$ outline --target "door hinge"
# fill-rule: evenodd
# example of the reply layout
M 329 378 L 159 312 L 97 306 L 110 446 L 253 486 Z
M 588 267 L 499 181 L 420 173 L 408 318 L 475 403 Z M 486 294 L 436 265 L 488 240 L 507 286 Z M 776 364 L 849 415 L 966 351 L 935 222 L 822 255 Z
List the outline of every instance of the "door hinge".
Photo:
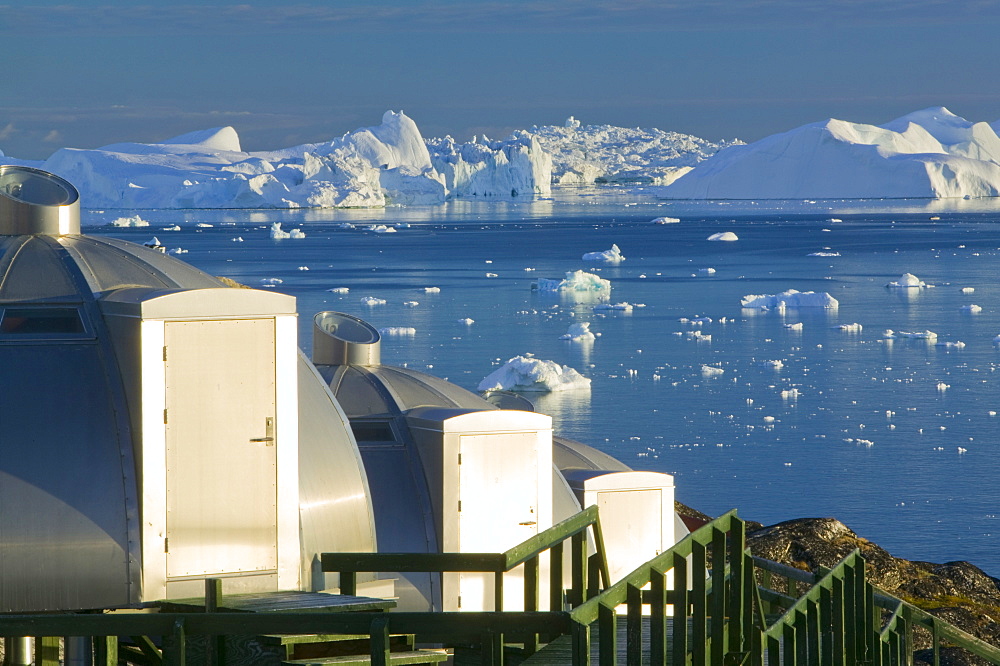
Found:
M 165 363 L 167 360 L 167 346 L 163 346 L 162 351 L 162 359 Z
M 457 607 L 460 608 L 462 607 L 462 597 L 459 595 L 457 599 Z
M 461 465 L 462 463 L 462 455 L 460 452 L 458 455 L 458 465 Z
M 168 423 L 168 410 L 164 408 L 163 413 L 163 423 L 166 424 Z
M 462 510 L 462 503 L 460 499 L 458 502 L 458 512 L 461 512 Z
M 165 538 L 164 541 L 164 551 L 165 553 L 169 553 L 169 538 Z

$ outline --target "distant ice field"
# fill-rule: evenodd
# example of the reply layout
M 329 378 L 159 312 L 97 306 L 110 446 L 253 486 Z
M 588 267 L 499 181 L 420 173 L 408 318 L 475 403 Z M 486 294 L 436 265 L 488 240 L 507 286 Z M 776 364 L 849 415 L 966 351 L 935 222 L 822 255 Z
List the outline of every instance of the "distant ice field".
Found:
M 591 196 L 583 191 L 536 201 L 457 201 L 438 206 L 356 210 L 256 211 L 84 211 L 84 231 L 142 242 L 155 235 L 167 248 L 188 250 L 180 258 L 213 274 L 297 296 L 302 347 L 310 347 L 312 314 L 329 308 L 362 317 L 378 328 L 413 329 L 412 334 L 383 337 L 382 362 L 420 369 L 471 389 L 513 356 L 529 354 L 574 368 L 592 380 L 590 390 L 528 395 L 538 409 L 555 417 L 557 432 L 606 450 L 633 467 L 674 473 L 678 499 L 714 516 L 736 506 L 743 517 L 767 523 L 805 516 L 834 516 L 899 557 L 937 561 L 968 560 L 1000 576 L 1000 347 L 1000 214 L 995 201 L 787 202 L 658 202 L 635 191 Z M 601 295 L 568 296 L 531 290 L 532 282 L 583 269 L 612 282 L 607 304 L 630 303 L 632 310 L 593 309 Z M 827 292 L 840 303 L 837 309 L 807 307 L 765 311 L 740 308 L 745 295 L 778 294 L 789 290 Z M 627 260 L 617 266 L 582 261 L 583 254 L 608 250 L 616 243 Z M 560 339 L 573 323 L 588 322 L 597 340 L 583 343 Z M 270 239 L 272 222 L 305 231 L 305 239 Z M 919 277 L 930 288 L 886 288 L 906 272 Z M 112 220 L 138 213 L 150 227 L 113 228 Z M 735 232 L 736 242 L 707 242 L 711 233 Z M 367 225 L 400 225 L 393 234 L 364 230 Z M 661 215 L 680 218 L 679 224 L 651 224 Z M 900 336 L 930 331 L 936 339 Z

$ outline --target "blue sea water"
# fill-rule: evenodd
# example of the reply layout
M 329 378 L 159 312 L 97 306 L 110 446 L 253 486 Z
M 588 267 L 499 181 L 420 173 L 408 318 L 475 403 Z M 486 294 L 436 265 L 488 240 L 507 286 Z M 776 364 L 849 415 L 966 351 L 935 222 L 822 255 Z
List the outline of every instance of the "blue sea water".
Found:
M 554 416 L 557 432 L 603 449 L 633 467 L 674 474 L 678 499 L 714 516 L 736 506 L 741 516 L 766 523 L 807 516 L 833 516 L 899 557 L 936 561 L 969 560 L 996 576 L 1000 568 L 1000 345 L 1000 211 L 996 202 L 750 202 L 666 203 L 644 194 L 574 191 L 550 199 L 508 202 L 458 201 L 439 206 L 333 211 L 86 211 L 87 231 L 142 242 L 154 235 L 196 267 L 255 286 L 278 277 L 276 289 L 298 298 L 302 347 L 309 349 L 312 313 L 332 309 L 360 316 L 378 327 L 413 327 L 416 335 L 383 339 L 382 362 L 423 370 L 475 391 L 479 381 L 512 356 L 528 353 L 571 366 L 592 379 L 592 390 L 530 395 L 538 410 Z M 533 282 L 580 269 L 597 272 L 612 283 L 611 302 L 642 304 L 629 314 L 594 310 L 593 305 L 531 290 Z M 742 296 L 789 290 L 828 292 L 841 303 L 837 310 L 806 308 L 767 313 L 740 308 Z M 583 253 L 609 249 L 616 242 L 628 260 L 614 267 L 580 261 Z M 586 346 L 558 339 L 576 321 L 588 321 L 600 338 Z M 883 340 L 883 330 L 937 332 L 937 342 L 964 342 L 964 349 L 911 339 Z M 306 239 L 271 240 L 267 230 L 273 221 L 306 232 Z M 907 271 L 935 287 L 900 290 L 884 287 Z M 106 226 L 114 218 L 137 213 L 152 223 L 149 228 L 125 229 Z M 384 235 L 362 229 L 363 224 L 409 224 Z M 738 234 L 737 242 L 708 242 L 706 237 L 722 230 Z M 703 315 L 714 320 L 697 327 L 679 320 Z M 662 214 L 681 218 L 678 224 L 650 224 Z M 385 305 L 363 305 L 366 295 L 386 300 Z M 972 303 L 983 307 L 978 315 L 960 309 Z M 840 325 L 858 323 L 861 331 L 841 331 Z M 834 257 L 806 256 L 819 251 L 840 253 Z M 723 370 L 706 377 L 705 364 Z M 176 222 L 182 231 L 161 231 Z M 346 295 L 327 291 L 348 286 Z

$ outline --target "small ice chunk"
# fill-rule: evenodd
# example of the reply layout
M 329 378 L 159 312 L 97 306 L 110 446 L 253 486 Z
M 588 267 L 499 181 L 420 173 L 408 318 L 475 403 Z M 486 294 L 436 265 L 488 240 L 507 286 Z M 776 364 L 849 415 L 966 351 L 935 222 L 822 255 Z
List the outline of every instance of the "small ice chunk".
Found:
M 840 330 L 844 332 L 855 333 L 859 333 L 863 330 L 863 326 L 859 323 L 851 323 L 849 324 L 841 324 L 835 327 L 836 330 Z
M 741 302 L 743 308 L 770 308 L 781 309 L 787 307 L 819 307 L 836 310 L 839 306 L 839 302 L 827 292 L 801 292 L 791 289 L 779 294 L 773 295 L 745 295 Z
M 711 267 L 703 268 L 698 270 L 698 275 L 713 275 L 716 273 L 716 269 Z
M 707 377 L 716 377 L 721 375 L 724 373 L 724 369 L 719 367 L 707 365 L 701 365 L 701 372 L 702 376 Z
M 111 225 L 115 227 L 147 227 L 151 224 L 137 215 L 129 217 L 120 217 L 112 221 Z
M 719 232 L 711 235 L 706 239 L 709 241 L 738 241 L 738 236 L 733 232 Z
M 340 294 L 345 294 L 349 293 L 349 287 L 337 287 L 326 290 L 329 292 Z
M 173 248 L 169 250 L 168 251 L 169 254 L 173 254 L 177 255 L 181 254 L 188 253 L 188 250 L 182 248 L 176 247 L 178 248 Z
M 974 304 L 967 305 L 961 306 L 960 310 L 972 314 L 978 314 L 982 312 L 982 307 L 978 305 Z
M 214 225 L 207 223 L 200 222 L 195 224 L 196 227 L 203 228 L 212 228 Z
M 484 275 L 488 278 L 494 278 L 498 277 L 498 274 L 489 272 L 488 272 Z
M 592 273 L 580 270 L 573 272 L 567 272 L 565 280 L 540 278 L 536 286 L 539 291 L 552 292 L 590 292 L 594 293 L 611 292 L 611 282 Z
M 895 333 L 896 337 L 912 339 L 917 339 L 936 340 L 938 336 L 935 332 L 928 330 L 923 331 L 910 332 L 900 331 Z
M 596 338 L 595 334 L 589 330 L 590 322 L 577 322 L 570 325 L 566 334 L 560 336 L 560 339 L 578 342 L 594 341 Z
M 916 276 L 910 273 L 904 273 L 898 281 L 893 281 L 886 284 L 886 287 L 895 288 L 922 288 L 930 286 Z
M 416 329 L 411 327 L 387 327 L 378 329 L 379 333 L 384 336 L 403 337 L 412 337 L 416 335 Z
M 810 253 L 806 256 L 815 257 L 839 257 L 842 255 L 838 252 L 824 251 L 820 251 L 816 252 Z
M 794 323 L 788 323 L 784 324 L 784 328 L 795 331 L 801 331 L 803 328 L 803 322 L 796 322 Z
M 781 370 L 783 367 L 783 362 L 780 360 L 765 360 L 760 362 L 760 366 L 776 370 Z
M 143 242 L 143 246 L 149 248 L 157 250 L 161 252 L 165 252 L 165 246 L 160 242 L 158 238 L 154 236 L 149 240 L 144 243 Z
M 174 225 L 172 226 L 166 227 L 161 230 L 165 231 L 180 231 L 181 227 L 178 225 Z
M 951 386 L 943 382 L 938 382 L 936 386 L 936 387 L 939 392 L 944 392 Z
M 354 224 L 347 222 L 343 222 L 338 225 L 338 229 L 339 228 L 347 230 L 353 230 L 357 228 Z
M 271 286 L 281 284 L 284 282 L 281 278 L 274 277 L 270 278 L 260 278 L 260 284 L 265 285 Z
M 423 290 L 424 292 L 429 294 L 434 293 L 434 294 L 438 293 L 442 290 L 438 287 L 424 287 Z
M 786 401 L 796 401 L 800 396 L 800 392 L 795 388 L 791 388 L 793 389 L 782 390 L 781 395 L 782 399 Z
M 473 319 L 469 318 L 463 318 L 456 321 L 461 324 L 465 324 L 463 325 L 469 326 L 475 323 Z
M 373 225 L 369 225 L 365 230 L 371 231 L 378 234 L 393 233 L 397 232 L 396 228 L 392 227 L 382 224 L 377 224 Z
M 361 299 L 362 303 L 368 306 L 382 305 L 386 304 L 386 300 L 371 296 L 366 296 Z
M 419 305 L 419 302 L 414 300 L 410 300 L 408 301 L 404 301 L 403 304 L 406 307 L 415 307 Z
M 620 303 L 611 304 L 607 303 L 594 305 L 592 309 L 595 310 L 611 310 L 628 312 L 632 312 L 634 305 L 627 302 L 622 302 Z
M 828 222 L 833 223 L 837 223 L 842 222 L 842 219 L 832 217 L 828 219 Z
M 936 343 L 935 346 L 947 348 L 960 349 L 964 349 L 966 345 L 963 341 L 942 341 Z
M 307 266 L 300 266 L 299 265 L 298 270 L 303 271 L 307 271 L 311 269 Z
M 588 261 L 597 262 L 615 265 L 622 263 L 625 259 L 616 243 L 609 250 L 585 253 L 582 257 L 582 261 Z
M 964 287 L 961 289 L 961 293 L 967 294 L 974 293 L 975 289 L 976 288 L 970 287 Z
M 681 219 L 672 217 L 663 216 L 655 218 L 650 222 L 653 224 L 661 224 L 659 225 L 679 223 Z
M 589 390 L 592 381 L 568 366 L 562 366 L 553 361 L 538 359 L 527 356 L 515 356 L 507 361 L 507 363 L 483 379 L 478 386 L 478 391 L 503 390 L 540 392 L 585 389 Z
M 244 242 L 244 239 L 241 237 L 236 237 L 231 239 L 233 243 L 234 242 Z

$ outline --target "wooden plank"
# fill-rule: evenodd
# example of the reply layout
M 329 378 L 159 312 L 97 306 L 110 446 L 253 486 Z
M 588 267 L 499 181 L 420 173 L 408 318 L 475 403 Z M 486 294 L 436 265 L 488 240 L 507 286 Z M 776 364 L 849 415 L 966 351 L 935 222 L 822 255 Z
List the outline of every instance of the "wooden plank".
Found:
M 448 660 L 450 655 L 442 651 L 434 651 L 418 650 L 414 651 L 388 653 L 386 664 L 397 666 L 440 663 Z M 351 666 L 371 666 L 375 664 L 370 656 L 364 655 L 349 655 L 342 656 L 300 660 L 287 660 L 281 663 L 290 666 L 323 666 L 328 665 Z
M 272 612 L 303 612 L 314 611 L 337 612 L 387 610 L 395 607 L 396 601 L 371 597 L 313 592 L 285 591 L 226 595 L 215 599 L 209 598 L 209 603 L 214 603 L 218 612 L 247 612 L 251 613 Z M 206 607 L 206 600 L 203 596 L 162 601 L 157 604 L 162 612 L 195 612 L 204 611 Z

